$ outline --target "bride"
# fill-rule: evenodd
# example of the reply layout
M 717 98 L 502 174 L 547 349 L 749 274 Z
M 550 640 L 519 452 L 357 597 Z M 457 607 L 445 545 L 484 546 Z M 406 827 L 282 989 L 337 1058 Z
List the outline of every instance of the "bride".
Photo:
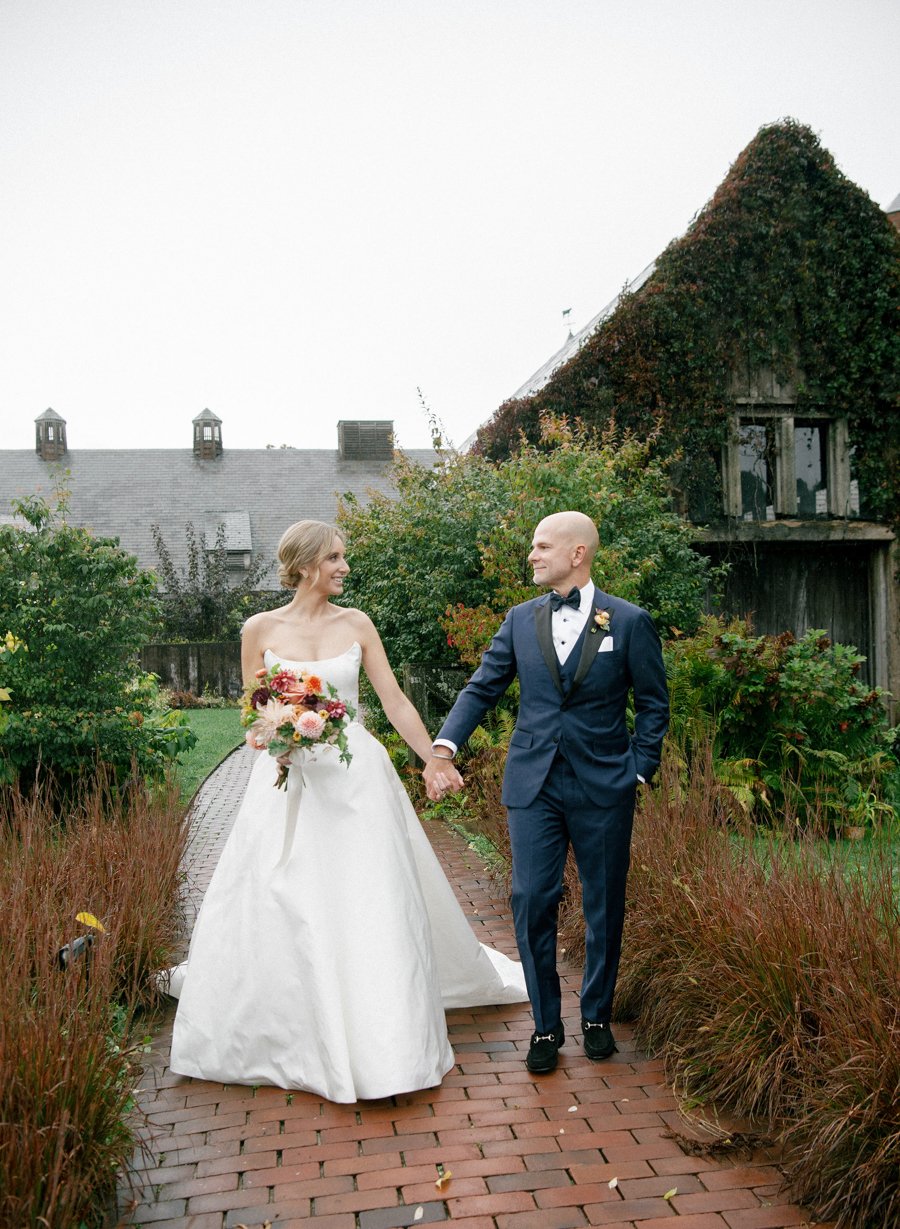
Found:
M 303 765 L 303 790 L 292 826 L 285 791 L 273 788 L 279 767 L 275 758 L 261 752 L 197 918 L 187 962 L 172 973 L 171 990 L 178 998 L 170 1067 L 178 1074 L 231 1083 L 266 1084 L 311 1091 L 337 1103 L 382 1097 L 437 1085 L 454 1064 L 444 1016 L 445 1008 L 527 1001 L 521 965 L 477 942 L 383 747 L 356 720 L 347 727 L 351 764 L 340 763 L 336 747 L 324 747 Z M 333 606 L 349 570 L 340 533 L 331 525 L 306 520 L 289 527 L 278 549 L 282 584 L 296 592 L 288 605 L 249 618 L 242 633 L 242 670 L 245 681 L 277 663 L 287 668 L 310 668 L 344 700 L 357 705 L 359 668 L 364 668 L 392 724 L 424 761 L 431 756 L 431 740 L 418 714 L 396 682 L 375 627 L 362 611 Z

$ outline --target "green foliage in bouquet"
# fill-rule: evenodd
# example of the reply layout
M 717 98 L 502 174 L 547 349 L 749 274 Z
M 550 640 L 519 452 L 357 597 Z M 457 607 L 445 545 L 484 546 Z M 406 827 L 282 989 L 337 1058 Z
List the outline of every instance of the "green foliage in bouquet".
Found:
M 42 772 L 65 794 L 81 776 L 103 766 L 120 783 L 132 776 L 158 778 L 178 752 L 192 745 L 193 735 L 175 714 L 159 714 L 155 707 L 155 682 L 138 669 L 138 652 L 158 618 L 153 581 L 114 540 L 96 538 L 87 530 L 67 523 L 65 492 L 58 492 L 55 508 L 37 496 L 13 502 L 13 510 L 25 525 L 0 525 L 0 625 L 8 633 L 0 665 L 0 684 L 9 695 L 0 742 L 0 781 L 28 788 Z

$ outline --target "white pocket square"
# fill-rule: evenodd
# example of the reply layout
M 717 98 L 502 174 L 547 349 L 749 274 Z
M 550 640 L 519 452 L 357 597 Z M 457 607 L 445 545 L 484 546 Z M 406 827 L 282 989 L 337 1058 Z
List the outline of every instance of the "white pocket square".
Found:
M 614 647 L 613 637 L 611 635 L 607 635 L 603 640 L 598 648 L 598 653 L 613 651 Z

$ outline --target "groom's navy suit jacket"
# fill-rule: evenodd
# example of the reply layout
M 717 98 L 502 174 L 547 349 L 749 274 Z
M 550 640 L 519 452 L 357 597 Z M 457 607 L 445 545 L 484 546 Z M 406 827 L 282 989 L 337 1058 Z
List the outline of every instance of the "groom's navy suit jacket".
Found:
M 526 808 L 535 800 L 559 751 L 566 757 L 584 790 L 601 806 L 615 806 L 632 798 L 638 775 L 649 781 L 659 764 L 662 743 L 668 722 L 668 694 L 659 638 L 647 611 L 595 588 L 592 610 L 585 630 L 563 672 L 572 682 L 565 686 L 552 640 L 550 593 L 512 608 L 483 656 L 481 664 L 459 696 L 438 736 L 461 746 L 518 674 L 521 695 L 518 717 L 508 753 L 502 795 L 504 806 Z M 634 696 L 634 732 L 630 735 L 626 723 L 626 707 L 629 690 Z M 609 632 L 595 628 L 594 611 L 609 612 Z

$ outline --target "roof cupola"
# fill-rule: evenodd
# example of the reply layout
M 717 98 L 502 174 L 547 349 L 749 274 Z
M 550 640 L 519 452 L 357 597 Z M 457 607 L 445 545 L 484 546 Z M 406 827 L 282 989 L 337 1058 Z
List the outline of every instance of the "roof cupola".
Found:
M 36 451 L 43 461 L 55 461 L 60 459 L 67 453 L 66 432 L 66 422 L 53 408 L 49 408 L 35 419 L 36 431 Z
M 200 459 L 214 459 L 221 455 L 222 450 L 221 419 L 210 410 L 206 408 L 193 419 L 193 454 Z

